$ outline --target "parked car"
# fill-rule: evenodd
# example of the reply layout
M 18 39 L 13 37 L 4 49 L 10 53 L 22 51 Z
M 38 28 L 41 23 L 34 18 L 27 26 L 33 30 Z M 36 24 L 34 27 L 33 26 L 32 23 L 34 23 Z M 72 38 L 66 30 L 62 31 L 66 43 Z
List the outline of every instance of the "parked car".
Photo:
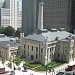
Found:
M 64 72 L 60 72 L 55 75 L 64 75 Z

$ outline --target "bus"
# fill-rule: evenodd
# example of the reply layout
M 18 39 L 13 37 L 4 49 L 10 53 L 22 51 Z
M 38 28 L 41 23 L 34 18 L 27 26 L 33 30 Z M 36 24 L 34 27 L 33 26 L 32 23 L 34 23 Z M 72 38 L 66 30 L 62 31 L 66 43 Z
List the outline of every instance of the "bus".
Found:
M 5 68 L 0 68 L 0 74 L 5 73 Z

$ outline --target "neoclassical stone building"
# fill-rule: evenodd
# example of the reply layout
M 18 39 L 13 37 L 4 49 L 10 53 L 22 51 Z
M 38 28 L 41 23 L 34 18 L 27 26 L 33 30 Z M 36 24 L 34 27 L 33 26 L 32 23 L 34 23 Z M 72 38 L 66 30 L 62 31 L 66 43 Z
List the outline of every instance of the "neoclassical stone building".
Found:
M 75 56 L 75 35 L 70 33 L 66 31 L 62 28 L 58 29 L 59 30 L 55 29 L 51 29 L 51 31 L 49 31 L 46 29 L 42 29 L 36 33 L 35 33 L 31 35 L 26 36 L 25 38 L 23 33 L 21 33 L 20 43 L 21 45 L 20 50 L 21 48 L 20 52 L 20 55 L 23 56 L 29 60 L 31 60 L 33 62 L 38 62 L 43 64 L 44 65 L 45 65 L 53 60 L 60 60 L 65 62 L 69 62 L 74 60 Z
M 11 59 L 10 58 L 10 57 L 14 58 L 13 57 L 15 58 L 17 56 L 19 44 L 12 41 L 4 41 L 0 42 L 0 57 L 3 57 L 7 60 Z

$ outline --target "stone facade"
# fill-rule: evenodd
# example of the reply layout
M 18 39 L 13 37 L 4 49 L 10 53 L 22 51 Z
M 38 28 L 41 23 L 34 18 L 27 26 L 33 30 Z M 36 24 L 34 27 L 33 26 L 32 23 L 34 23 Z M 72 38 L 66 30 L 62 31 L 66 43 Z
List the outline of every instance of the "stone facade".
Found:
M 32 61 L 33 62 L 38 62 L 43 64 L 44 65 L 45 65 L 53 60 L 59 60 L 65 62 L 69 62 L 73 60 L 74 60 L 75 56 L 75 40 L 73 36 L 67 37 L 69 38 L 64 38 L 60 40 L 58 39 L 60 38 L 50 41 L 49 41 L 46 39 L 50 37 L 45 38 L 44 41 L 39 41 L 31 39 L 28 38 L 28 39 L 21 36 L 21 42 L 20 40 L 21 44 L 21 56 L 25 56 L 27 59 Z M 36 37 L 37 39 L 39 38 L 37 37 Z M 38 35 L 37 33 L 36 35 Z M 41 37 L 40 38 L 41 40 Z

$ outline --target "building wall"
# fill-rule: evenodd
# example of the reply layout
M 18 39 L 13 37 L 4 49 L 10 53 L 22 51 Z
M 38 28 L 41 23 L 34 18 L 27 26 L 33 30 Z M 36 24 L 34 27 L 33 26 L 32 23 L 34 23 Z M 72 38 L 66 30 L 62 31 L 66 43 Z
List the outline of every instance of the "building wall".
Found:
M 53 60 L 58 60 L 64 62 L 69 62 L 75 59 L 75 54 L 74 56 L 75 52 L 75 47 L 74 46 L 75 42 L 74 39 L 65 39 L 61 40 L 57 41 L 59 40 L 55 41 L 47 42 L 45 43 L 33 40 L 25 39 L 24 37 L 23 41 L 20 42 L 22 42 L 21 45 L 23 51 L 22 55 L 23 53 L 23 57 L 24 55 L 27 59 L 33 61 L 31 62 L 36 62 L 34 61 L 42 63 L 44 65 L 45 65 Z M 37 47 L 37 51 L 36 49 Z
M 22 11 L 17 12 L 19 13 L 18 16 L 19 14 L 18 19 L 18 23 L 17 28 L 21 28 L 22 26 Z
M 24 48 L 26 57 L 27 59 L 32 61 L 33 62 L 39 62 L 44 64 L 45 56 L 44 58 L 45 54 L 45 47 L 42 42 L 35 41 L 31 40 L 25 40 L 25 45 L 24 43 L 25 47 Z
M 1 13 L 0 18 L 0 25 L 4 27 L 6 27 L 10 26 L 10 9 L 2 8 L 0 10 L 0 15 Z
M 7 60 L 11 59 L 10 58 L 11 56 L 12 60 L 14 56 L 15 59 L 17 55 L 18 48 L 15 47 L 13 48 L 8 45 L 9 46 L 5 47 L 0 46 L 0 57 L 3 57 Z M 14 54 L 15 55 L 13 55 L 13 54 Z
M 25 34 L 31 33 L 36 31 L 38 23 L 38 4 L 39 0 L 31 0 L 33 1 L 29 0 L 22 0 L 22 32 L 27 33 Z
M 5 57 L 5 59 L 8 59 L 8 54 L 7 56 L 8 52 L 8 49 L 6 48 L 0 47 L 0 57 Z
M 22 12 L 23 11 L 22 15 L 23 15 L 22 21 L 23 19 L 22 25 L 23 27 L 22 28 L 23 32 L 28 32 L 29 30 L 29 33 L 35 29 L 37 29 L 38 25 L 37 21 L 38 23 L 38 10 L 39 12 L 38 8 L 39 10 L 38 4 L 40 1 L 44 2 L 43 16 L 43 20 L 44 28 L 48 29 L 53 28 L 64 28 L 68 31 L 73 31 L 74 27 L 75 28 L 74 24 L 75 24 L 74 20 L 75 16 L 74 11 L 75 13 L 74 9 L 75 11 L 75 0 L 34 0 L 36 1 L 32 0 L 34 1 L 28 0 L 23 0 L 22 5 L 23 5 L 22 10 L 23 8 Z
M 4 0 L 0 0 L 0 8 L 4 7 L 3 6 Z
M 62 40 L 57 43 L 56 50 L 55 59 L 57 59 L 61 61 L 63 60 L 65 62 L 69 62 L 73 60 L 74 60 L 75 56 L 74 55 L 75 50 L 74 47 L 74 41 L 75 43 L 74 39 L 72 40 Z
M 5 3 L 5 7 L 9 9 L 10 9 L 10 26 L 12 26 L 16 31 L 17 29 L 17 27 L 19 22 L 18 21 L 19 15 L 18 11 L 19 13 L 19 0 L 6 0 Z
M 44 19 L 43 23 L 44 21 L 43 25 L 44 23 L 44 28 L 48 29 L 53 28 L 64 28 L 69 31 L 70 29 L 69 17 L 70 18 L 69 12 L 71 14 L 70 8 L 71 2 L 71 0 L 42 0 L 44 3 L 44 18 L 42 19 Z

